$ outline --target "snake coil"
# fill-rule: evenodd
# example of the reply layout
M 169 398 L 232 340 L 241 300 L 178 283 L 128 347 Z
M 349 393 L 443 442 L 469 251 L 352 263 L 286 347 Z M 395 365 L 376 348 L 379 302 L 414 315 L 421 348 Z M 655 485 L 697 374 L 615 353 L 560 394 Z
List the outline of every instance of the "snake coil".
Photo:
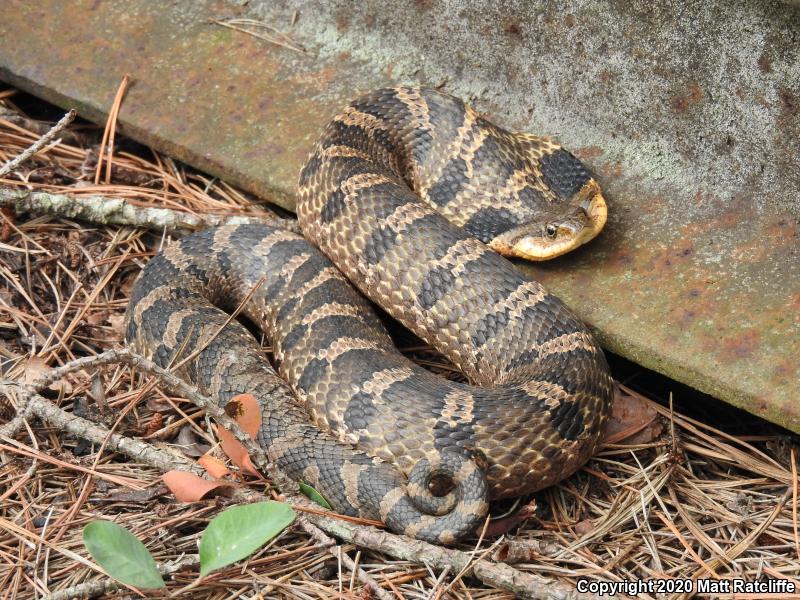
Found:
M 395 88 L 375 91 L 355 101 L 328 125 L 301 171 L 297 210 L 304 237 L 272 225 L 226 226 L 189 235 L 152 258 L 135 284 L 125 321 L 128 345 L 166 367 L 194 354 L 178 372 L 222 405 L 239 393 L 251 393 L 259 400 L 263 415 L 258 440 L 270 458 L 292 478 L 313 485 L 339 513 L 384 521 L 390 529 L 424 540 L 449 544 L 474 531 L 488 511 L 488 500 L 539 490 L 571 474 L 592 455 L 610 411 L 612 385 L 603 353 L 582 323 L 559 301 L 496 252 L 533 259 L 559 254 L 595 236 L 605 221 L 605 206 L 599 188 L 580 162 L 552 141 L 527 134 L 512 134 L 489 123 L 455 98 L 424 88 Z M 469 384 L 444 380 L 400 355 L 371 304 L 347 281 L 449 359 L 469 378 Z M 280 378 L 247 328 L 227 314 L 249 295 L 241 314 L 258 326 L 272 343 Z M 452 489 L 441 496 L 430 491 L 436 479 L 449 480 Z

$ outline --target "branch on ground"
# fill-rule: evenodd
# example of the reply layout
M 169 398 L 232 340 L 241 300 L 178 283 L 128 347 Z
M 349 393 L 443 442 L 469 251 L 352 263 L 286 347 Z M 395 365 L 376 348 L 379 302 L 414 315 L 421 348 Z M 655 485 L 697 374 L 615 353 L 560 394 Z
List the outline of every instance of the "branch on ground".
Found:
M 125 199 L 99 196 L 78 196 L 0 187 L 0 207 L 13 209 L 18 216 L 25 213 L 46 214 L 67 218 L 74 218 L 97 224 L 134 226 L 160 231 L 194 230 L 229 224 L 238 224 L 261 223 L 275 225 L 293 231 L 300 231 L 296 220 L 281 218 L 266 212 L 262 215 L 207 215 L 201 216 L 171 209 L 139 206 Z

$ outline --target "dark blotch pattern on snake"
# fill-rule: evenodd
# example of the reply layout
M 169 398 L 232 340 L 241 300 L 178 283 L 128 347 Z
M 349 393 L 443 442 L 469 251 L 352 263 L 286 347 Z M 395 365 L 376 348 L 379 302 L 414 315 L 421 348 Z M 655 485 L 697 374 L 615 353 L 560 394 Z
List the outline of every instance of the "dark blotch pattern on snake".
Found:
M 178 373 L 223 405 L 238 393 L 252 393 L 259 399 L 264 417 L 258 440 L 272 460 L 293 478 L 315 487 L 339 513 L 383 520 L 391 530 L 436 543 L 451 543 L 475 530 L 487 513 L 489 500 L 542 489 L 575 472 L 594 452 L 610 410 L 612 385 L 603 353 L 583 324 L 559 301 L 488 246 L 510 256 L 541 259 L 562 253 L 596 236 L 605 221 L 605 202 L 585 166 L 554 142 L 527 134 L 512 134 L 487 122 L 457 99 L 428 89 L 381 89 L 355 101 L 328 125 L 301 172 L 297 211 L 304 237 L 270 225 L 227 226 L 190 235 L 151 259 L 134 288 L 125 323 L 128 344 L 166 368 L 193 354 Z M 370 302 L 355 290 L 342 273 L 370 299 L 446 356 L 468 377 L 470 385 L 445 380 L 411 362 L 396 350 Z M 245 326 L 227 316 L 250 293 L 241 313 L 262 329 L 273 344 L 280 379 Z M 452 489 L 442 497 L 432 494 L 430 483 L 442 477 L 452 480 Z

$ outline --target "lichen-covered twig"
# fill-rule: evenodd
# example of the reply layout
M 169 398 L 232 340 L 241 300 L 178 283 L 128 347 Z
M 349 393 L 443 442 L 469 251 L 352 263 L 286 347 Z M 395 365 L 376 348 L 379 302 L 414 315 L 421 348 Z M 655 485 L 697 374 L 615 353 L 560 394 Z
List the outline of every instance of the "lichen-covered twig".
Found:
M 226 224 L 267 223 L 294 231 L 300 231 L 296 221 L 282 218 L 265 213 L 257 216 L 249 215 L 234 215 L 230 216 L 210 215 L 199 216 L 184 212 L 163 208 L 138 206 L 124 199 L 99 196 L 88 196 L 50 193 L 0 187 L 0 207 L 13 208 L 17 216 L 24 213 L 47 214 L 68 218 L 75 218 L 97 224 L 135 226 L 159 231 L 194 230 Z
M 17 156 L 0 167 L 0 177 L 4 176 L 12 171 L 20 165 L 26 160 L 35 154 L 51 141 L 67 126 L 73 121 L 77 113 L 73 108 L 47 132 L 29 147 Z
M 42 600 L 71 600 L 77 598 L 91 598 L 115 591 L 125 586 L 113 580 L 106 579 L 102 580 L 85 582 L 66 589 L 60 590 L 42 598 Z M 168 575 L 185 568 L 193 568 L 199 565 L 199 556 L 195 555 L 186 557 L 172 563 L 162 564 L 157 565 L 158 571 L 165 575 Z
M 36 416 L 62 431 L 98 444 L 108 439 L 107 447 L 114 451 L 127 455 L 137 461 L 162 470 L 169 470 L 175 468 L 186 470 L 202 475 L 203 471 L 195 462 L 179 454 L 174 454 L 137 439 L 110 432 L 107 428 L 77 416 L 58 407 L 54 403 L 35 392 L 31 386 L 6 380 L 0 380 L 0 395 L 15 394 L 22 405 L 22 412 L 13 420 L 0 429 L 0 437 L 13 437 L 17 419 L 27 419 Z

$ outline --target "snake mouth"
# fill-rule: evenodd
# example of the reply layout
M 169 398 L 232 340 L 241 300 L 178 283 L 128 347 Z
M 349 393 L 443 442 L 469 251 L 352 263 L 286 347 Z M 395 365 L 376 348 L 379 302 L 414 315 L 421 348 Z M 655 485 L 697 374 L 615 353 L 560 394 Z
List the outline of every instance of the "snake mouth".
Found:
M 591 196 L 581 203 L 581 207 L 585 214 L 587 219 L 586 225 L 581 235 L 579 245 L 588 242 L 599 234 L 607 222 L 608 210 L 606 202 L 598 186 L 594 184 Z
M 489 242 L 489 246 L 506 257 L 519 258 L 531 261 L 545 261 L 567 253 L 595 238 L 602 230 L 607 220 L 608 208 L 600 188 L 594 180 L 590 180 L 576 195 L 573 206 L 577 203 L 578 207 L 569 215 L 542 225 L 527 225 L 508 231 Z

